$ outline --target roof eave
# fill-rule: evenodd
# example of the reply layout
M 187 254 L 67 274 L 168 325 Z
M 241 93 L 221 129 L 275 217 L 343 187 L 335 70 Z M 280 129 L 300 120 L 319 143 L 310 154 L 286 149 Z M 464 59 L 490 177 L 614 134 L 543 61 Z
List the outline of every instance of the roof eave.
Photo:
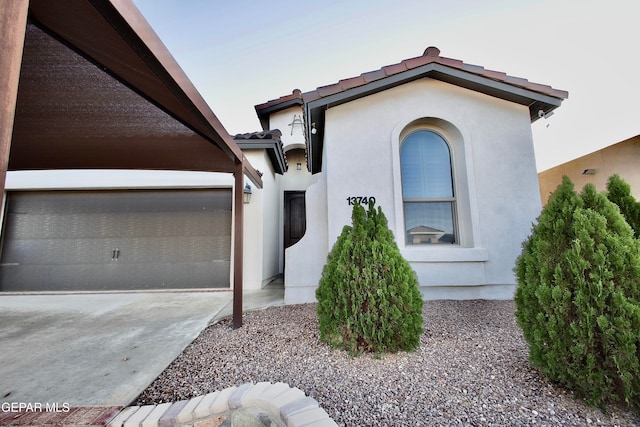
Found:
M 282 141 L 280 140 L 281 133 L 278 129 L 268 131 L 243 134 L 239 134 L 233 137 L 234 141 L 243 151 L 248 150 L 265 150 L 273 166 L 275 173 L 282 175 L 287 171 L 287 164 Z

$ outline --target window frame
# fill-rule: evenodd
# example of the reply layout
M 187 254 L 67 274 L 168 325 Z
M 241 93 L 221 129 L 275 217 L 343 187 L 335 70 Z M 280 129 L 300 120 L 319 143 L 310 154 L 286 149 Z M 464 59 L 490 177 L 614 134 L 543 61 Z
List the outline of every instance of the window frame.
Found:
M 399 154 L 400 180 L 403 228 L 404 232 L 404 242 L 406 247 L 418 248 L 432 246 L 460 246 L 460 234 L 458 212 L 458 194 L 454 154 L 452 145 L 442 133 L 435 129 L 429 126 L 418 126 L 406 130 L 401 137 L 399 143 Z M 405 198 L 404 193 L 405 188 L 402 158 L 402 151 L 408 138 L 420 132 L 432 133 L 439 137 L 445 145 L 447 149 L 451 190 L 453 196 L 447 197 Z M 406 214 L 406 205 L 412 203 L 421 204 L 450 203 L 452 233 L 453 235 L 453 242 L 439 242 L 431 243 L 427 242 L 419 243 L 414 243 L 410 240 Z

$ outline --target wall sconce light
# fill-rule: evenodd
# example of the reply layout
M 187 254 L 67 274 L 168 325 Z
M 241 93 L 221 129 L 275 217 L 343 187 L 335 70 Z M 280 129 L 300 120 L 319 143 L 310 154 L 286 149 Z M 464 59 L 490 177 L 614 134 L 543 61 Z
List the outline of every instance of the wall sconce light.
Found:
M 252 191 L 251 186 L 248 184 L 246 184 L 243 191 L 243 198 L 244 204 L 249 204 L 251 199 Z
M 302 169 L 301 164 L 299 161 L 296 165 L 296 169 L 299 170 L 301 170 Z
M 311 124 L 311 134 L 315 135 L 317 132 L 316 126 L 315 122 Z

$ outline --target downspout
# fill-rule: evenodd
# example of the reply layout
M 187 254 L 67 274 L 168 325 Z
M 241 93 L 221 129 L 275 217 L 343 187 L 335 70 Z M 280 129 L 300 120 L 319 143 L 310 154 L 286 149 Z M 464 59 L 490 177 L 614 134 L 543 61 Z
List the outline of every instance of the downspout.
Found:
M 236 160 L 234 176 L 235 176 L 234 190 L 234 220 L 235 224 L 234 235 L 234 273 L 233 296 L 233 310 L 232 314 L 233 330 L 242 327 L 243 289 L 243 207 L 244 203 L 243 198 L 244 174 L 244 155 L 242 159 Z

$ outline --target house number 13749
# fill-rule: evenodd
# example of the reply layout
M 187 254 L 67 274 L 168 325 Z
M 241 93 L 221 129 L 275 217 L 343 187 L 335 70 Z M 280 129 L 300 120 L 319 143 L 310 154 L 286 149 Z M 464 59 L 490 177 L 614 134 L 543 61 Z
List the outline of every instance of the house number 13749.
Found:
M 374 205 L 376 201 L 375 197 L 371 196 L 351 196 L 346 198 L 348 205 L 353 205 L 357 203 L 361 205 L 367 205 L 370 203 L 374 203 Z

